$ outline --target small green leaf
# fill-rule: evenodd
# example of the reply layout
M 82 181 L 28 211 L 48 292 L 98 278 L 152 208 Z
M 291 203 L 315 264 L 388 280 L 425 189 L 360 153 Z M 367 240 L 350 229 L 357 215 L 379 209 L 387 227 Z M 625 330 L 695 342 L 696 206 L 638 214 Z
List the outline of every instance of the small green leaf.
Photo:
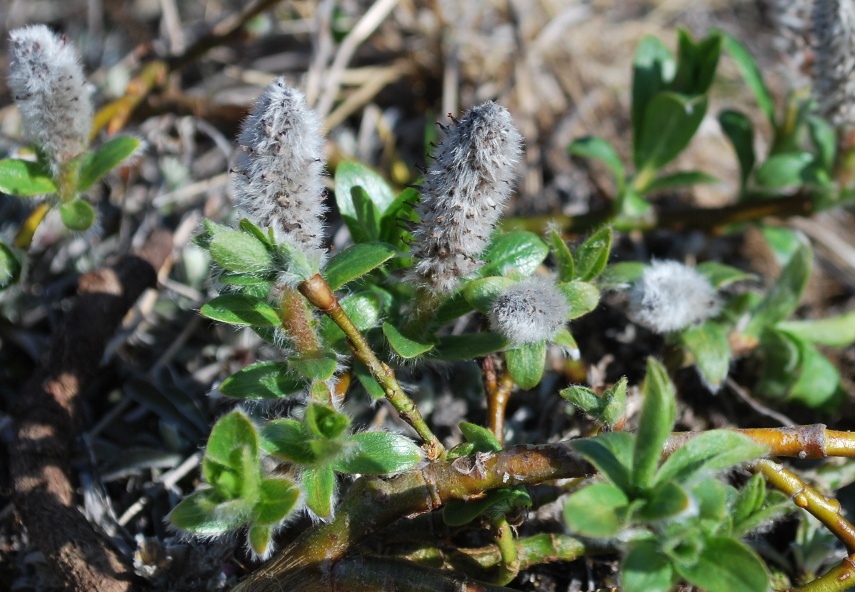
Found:
M 748 546 L 734 539 L 723 537 L 713 537 L 706 540 L 698 562 L 691 564 L 675 563 L 674 567 L 677 573 L 691 583 L 705 590 L 735 592 L 755 592 L 769 589 L 769 580 L 764 563 Z
M 645 522 L 656 522 L 674 517 L 689 510 L 691 506 L 690 498 L 684 489 L 677 482 L 665 482 L 654 489 L 633 514 L 633 518 Z
M 836 159 L 837 137 L 835 129 L 828 121 L 821 117 L 814 115 L 810 115 L 807 120 L 810 136 L 816 150 L 818 163 L 824 170 L 832 172 Z
M 355 243 L 362 243 L 370 241 L 375 241 L 380 237 L 381 227 L 381 218 L 379 210 L 363 187 L 359 186 L 351 187 L 351 195 L 357 220 L 358 228 L 350 228 Z
M 768 449 L 746 436 L 729 430 L 713 430 L 699 434 L 688 441 L 665 461 L 656 473 L 654 485 L 661 484 L 671 481 L 683 483 L 693 479 L 699 475 L 709 475 L 726 470 L 737 464 L 753 460 L 765 454 Z
M 812 260 L 812 251 L 807 241 L 802 241 L 783 269 L 779 278 L 753 312 L 751 320 L 745 330 L 748 335 L 758 335 L 763 328 L 770 326 L 788 317 L 797 307 L 810 275 Z
M 557 286 L 559 290 L 565 298 L 570 308 L 570 312 L 568 316 L 568 320 L 580 317 L 592 311 L 598 306 L 600 294 L 598 289 L 593 285 L 584 281 L 574 280 L 575 281 L 558 283 Z
M 211 241 L 215 235 L 221 232 L 230 232 L 234 230 L 231 227 L 216 223 L 206 218 L 202 220 L 202 231 L 192 239 L 193 243 L 204 249 L 208 249 Z
M 696 270 L 705 276 L 714 288 L 718 289 L 732 284 L 739 281 L 755 279 L 755 275 L 737 268 L 713 261 L 707 261 L 697 265 Z
M 768 399 L 785 399 L 790 393 L 790 388 L 799 370 L 800 356 L 800 344 L 797 339 L 774 329 L 766 328 L 760 333 L 758 352 L 761 358 L 760 376 L 754 390 L 760 395 Z
M 644 120 L 649 104 L 655 95 L 663 91 L 674 78 L 677 67 L 673 56 L 661 40 L 654 36 L 650 35 L 644 37 L 638 45 L 633 60 L 632 99 L 632 109 L 631 113 L 633 137 L 633 151 L 636 168 L 639 168 L 639 147 L 645 139 L 645 131 Z M 650 131 L 651 135 L 659 131 Z
M 470 522 L 482 514 L 493 515 L 500 515 L 505 514 L 517 507 L 526 507 L 531 506 L 532 502 L 530 497 L 524 488 L 517 487 L 511 488 L 501 488 L 488 492 L 486 496 L 480 499 L 471 501 L 452 500 L 446 504 L 443 510 L 443 521 L 450 526 L 461 526 Z
M 800 232 L 794 229 L 766 224 L 762 224 L 760 228 L 764 239 L 771 250 L 776 262 L 782 267 L 786 265 L 797 251 L 802 248 L 806 241 L 804 235 Z
M 0 290 L 4 290 L 19 280 L 22 267 L 20 262 L 11 248 L 4 243 L 0 241 Z
M 719 115 L 718 119 L 723 132 L 730 141 L 736 154 L 740 169 L 740 185 L 744 189 L 753 170 L 756 160 L 754 148 L 754 129 L 750 118 L 740 111 L 732 110 L 724 110 Z
M 225 294 L 214 298 L 201 308 L 200 314 L 208 318 L 229 324 L 259 326 L 275 326 L 281 324 L 276 310 L 266 303 L 264 299 L 237 294 Z
M 459 361 L 480 358 L 504 349 L 508 344 L 507 340 L 501 335 L 490 332 L 481 332 L 471 334 L 442 336 L 431 355 L 431 359 L 436 359 L 442 361 Z
M 501 451 L 503 447 L 493 433 L 482 427 L 469 422 L 460 422 L 459 427 L 467 442 L 469 442 L 475 445 L 474 450 L 478 452 L 496 452 Z
M 353 161 L 341 161 L 336 168 L 334 181 L 336 201 L 339 211 L 343 218 L 348 217 L 355 220 L 357 215 L 352 199 L 352 187 L 361 186 L 381 215 L 385 215 L 387 211 L 396 198 L 395 194 L 384 178 L 372 169 L 360 163 Z
M 755 172 L 755 181 L 760 187 L 768 189 L 779 189 L 801 185 L 808 181 L 808 169 L 814 164 L 814 156 L 809 152 L 792 152 L 776 154 L 768 158 Z
M 333 469 L 338 472 L 353 474 L 383 474 L 401 472 L 415 468 L 422 460 L 421 449 L 409 439 L 401 435 L 383 432 L 361 432 L 350 437 L 349 442 L 355 445 L 355 451 L 348 454 L 343 458 L 338 459 L 333 465 Z
M 308 438 L 300 422 L 293 419 L 276 419 L 265 423 L 261 430 L 260 437 L 260 446 L 267 454 L 301 465 L 309 465 L 315 462 L 316 458 L 308 445 Z
M 855 311 L 836 316 L 822 319 L 810 320 L 780 321 L 776 324 L 775 328 L 801 340 L 811 343 L 824 345 L 832 347 L 846 347 L 855 342 Z
M 710 522 L 714 530 L 718 530 L 727 517 L 727 486 L 718 479 L 714 477 L 709 477 L 694 484 L 691 489 L 691 493 L 697 505 L 698 517 L 702 520 Z
M 395 353 L 405 359 L 412 359 L 422 355 L 434 348 L 434 343 L 424 343 L 409 338 L 405 336 L 392 324 L 385 322 L 382 327 L 383 332 Z
M 328 467 L 321 467 L 307 470 L 302 473 L 302 484 L 306 503 L 309 509 L 320 518 L 327 518 L 331 516 L 333 501 L 332 499 L 335 488 L 335 476 L 332 469 Z
M 564 506 L 564 518 L 568 526 L 573 532 L 581 535 L 602 538 L 615 536 L 624 527 L 629 500 L 624 492 L 614 485 L 607 483 L 594 483 L 570 495 Z
M 567 245 L 556 230 L 550 231 L 550 241 L 551 245 L 559 282 L 568 282 L 574 279 L 575 275 L 575 264 L 572 254 Z
M 60 216 L 65 226 L 71 230 L 76 231 L 84 231 L 91 227 L 95 220 L 96 214 L 92 206 L 86 201 L 79 199 L 74 199 L 60 205 L 59 210 Z
M 698 371 L 705 385 L 713 392 L 717 392 L 727 376 L 729 369 L 731 357 L 731 352 L 726 330 L 720 324 L 709 321 L 700 325 L 689 327 L 678 335 L 684 347 L 694 356 Z
M 722 44 L 722 38 L 719 33 L 714 32 L 704 39 L 698 42 L 693 41 L 690 33 L 685 28 L 678 28 L 678 68 L 673 81 L 669 87 L 672 90 L 685 94 L 694 95 L 707 93 L 713 81 L 717 66 Z
M 222 394 L 231 397 L 245 399 L 276 399 L 296 393 L 306 388 L 306 381 L 290 376 L 288 365 L 281 362 L 262 362 L 245 367 L 224 380 L 220 385 L 219 389 Z
M 606 266 L 609 258 L 613 239 L 613 233 L 611 227 L 603 227 L 594 233 L 577 248 L 574 255 L 576 269 L 575 274 L 577 279 L 584 281 L 591 281 L 602 273 Z
M 339 253 L 330 259 L 323 271 L 323 275 L 332 289 L 335 290 L 377 268 L 397 254 L 397 249 L 388 243 L 378 242 L 368 242 L 355 245 Z
M 288 365 L 291 370 L 295 371 L 309 380 L 323 382 L 330 379 L 334 375 L 337 368 L 337 361 L 336 354 L 333 352 L 318 350 L 294 356 L 288 358 Z
M 515 349 L 509 350 L 505 353 L 508 370 L 516 383 L 521 389 L 531 389 L 538 385 L 545 369 L 546 351 L 546 342 L 524 344 Z
M 93 153 L 89 153 L 84 159 L 81 166 L 78 187 L 79 191 L 86 191 L 96 182 L 126 159 L 134 154 L 141 147 L 141 140 L 128 136 L 118 136 L 108 141 Z
M 416 189 L 410 187 L 403 190 L 395 199 L 382 216 L 380 236 L 382 240 L 395 246 L 400 250 L 404 250 L 411 239 L 411 234 L 407 226 L 409 222 L 416 222 L 418 218 L 413 206 L 418 203 L 420 196 Z
M 247 448 L 253 458 L 257 458 L 258 450 L 258 434 L 255 427 L 246 415 L 238 411 L 232 411 L 219 419 L 212 428 L 205 451 L 205 458 L 240 473 L 244 469 L 241 448 Z
M 250 548 L 254 554 L 260 557 L 266 557 L 271 548 L 273 532 L 273 527 L 259 524 L 252 524 L 249 529 L 247 534 L 247 538 Z
M 380 318 L 380 303 L 377 294 L 373 292 L 357 292 L 344 297 L 339 301 L 342 308 L 359 331 L 364 332 L 375 326 Z M 328 317 L 324 317 L 321 322 L 321 336 L 324 342 L 331 346 L 338 344 L 345 345 L 345 333 Z
M 262 273 L 273 268 L 273 259 L 265 244 L 256 237 L 249 233 L 237 231 L 219 232 L 210 240 L 209 248 L 212 259 L 221 267 L 229 271 L 244 273 Z
M 549 252 L 549 248 L 543 240 L 535 234 L 527 231 L 515 231 L 497 235 L 480 258 L 488 263 L 479 270 L 479 277 L 498 276 L 505 275 L 511 270 L 515 270 L 520 274 L 526 276 L 531 275 L 546 258 Z
M 253 509 L 253 520 L 256 524 L 265 525 L 274 525 L 282 521 L 294 510 L 300 495 L 300 490 L 292 481 L 282 478 L 264 478 L 260 484 L 260 500 Z
M 644 398 L 639 422 L 633 459 L 632 480 L 634 485 L 642 489 L 647 489 L 653 482 L 664 444 L 670 434 L 675 420 L 676 412 L 675 390 L 664 366 L 653 358 L 648 358 L 646 376 L 643 388 Z
M 245 500 L 238 499 L 221 503 L 214 490 L 203 490 L 191 494 L 180 502 L 169 514 L 167 518 L 176 528 L 197 536 L 215 536 L 239 528 L 246 523 L 252 508 Z
M 385 391 L 367 369 L 366 367 L 359 362 L 354 360 L 353 365 L 353 370 L 354 374 L 368 395 L 375 399 L 381 399 L 385 397 Z
M 575 140 L 568 147 L 569 154 L 585 158 L 598 160 L 606 165 L 614 176 L 617 188 L 617 193 L 622 193 L 625 186 L 626 176 L 624 167 L 617 153 L 611 145 L 604 139 L 597 137 L 590 136 Z
M 516 283 L 516 282 L 508 278 L 491 276 L 471 281 L 466 286 L 463 291 L 463 295 L 467 302 L 476 309 L 486 314 L 490 312 L 496 299 L 505 291 Z
M 449 322 L 473 311 L 473 307 L 464 299 L 463 292 L 459 291 L 445 299 L 439 307 L 432 321 L 431 326 L 440 327 Z
M 609 388 L 600 396 L 590 389 L 579 385 L 573 385 L 561 391 L 560 395 L 585 413 L 591 416 L 597 421 L 608 426 L 612 426 L 625 416 L 627 380 L 623 376 L 619 381 Z
M 623 491 L 630 492 L 632 488 L 630 478 L 633 453 L 635 445 L 635 435 L 625 432 L 605 432 L 595 437 L 572 440 L 570 446 L 588 460 L 608 479 Z
M 559 392 L 560 396 L 566 399 L 572 404 L 588 415 L 596 416 L 600 413 L 604 404 L 602 397 L 597 394 L 590 388 L 580 385 L 572 385 Z
M 629 545 L 621 567 L 621 584 L 624 592 L 667 592 L 671 589 L 674 578 L 673 570 L 667 556 L 662 553 L 655 539 L 647 538 L 631 541 Z
M 311 403 L 307 406 L 304 422 L 306 428 L 309 433 L 320 438 L 329 439 L 334 439 L 346 432 L 350 424 L 350 420 L 345 414 L 340 413 L 329 407 L 315 403 Z
M 633 262 L 624 262 L 608 265 L 602 273 L 597 279 L 597 283 L 602 290 L 621 290 L 628 289 L 642 276 L 646 266 L 641 262 L 631 261 Z
M 731 35 L 723 33 L 723 47 L 734 61 L 747 85 L 754 95 L 760 108 L 766 116 L 773 129 L 777 128 L 774 103 L 772 96 L 764 82 L 761 70 L 753 56 L 743 44 Z
M 686 148 L 703 120 L 707 107 L 707 99 L 705 95 L 689 97 L 669 92 L 663 92 L 653 96 L 644 113 L 642 139 L 635 152 L 635 164 L 641 178 L 643 171 L 657 171 L 672 160 Z M 647 187 L 635 187 L 640 191 L 645 191 Z
M 646 188 L 646 192 L 668 190 L 700 184 L 714 184 L 719 182 L 719 179 L 709 174 L 702 171 L 681 171 L 679 172 L 662 175 L 653 180 Z
M 578 359 L 579 355 L 579 347 L 574 337 L 566 327 L 561 327 L 552 339 L 553 343 L 565 349 L 565 353 L 572 359 Z
M 800 356 L 800 366 L 797 378 L 791 388 L 790 393 L 791 400 L 800 402 L 812 408 L 824 408 L 830 410 L 836 407 L 840 400 L 838 394 L 840 382 L 840 374 L 836 367 L 820 352 L 813 345 L 797 339 Z
M 41 163 L 15 159 L 2 159 L 0 163 L 0 192 L 19 197 L 28 197 L 56 193 L 57 189 L 49 173 Z

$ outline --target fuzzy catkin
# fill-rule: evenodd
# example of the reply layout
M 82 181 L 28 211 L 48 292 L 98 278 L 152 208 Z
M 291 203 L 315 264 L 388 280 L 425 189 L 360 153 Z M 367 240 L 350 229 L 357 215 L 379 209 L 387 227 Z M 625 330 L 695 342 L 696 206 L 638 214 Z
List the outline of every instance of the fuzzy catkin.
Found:
M 262 228 L 272 227 L 278 242 L 287 241 L 311 256 L 322 257 L 324 201 L 324 140 L 321 123 L 316 113 L 308 108 L 304 95 L 290 86 L 280 77 L 268 86 L 260 96 L 244 124 L 238 139 L 240 151 L 235 171 L 234 187 L 237 204 L 244 215 Z
M 570 312 L 570 308 L 565 298 L 554 283 L 544 278 L 532 277 L 511 286 L 496 299 L 489 314 L 491 328 L 505 337 L 513 344 L 535 343 L 552 339 L 566 322 Z
M 715 289 L 706 277 L 695 269 L 676 261 L 653 261 L 650 266 L 646 267 L 640 279 L 634 284 L 629 294 L 629 316 L 632 321 L 657 333 L 667 333 L 681 330 L 704 321 L 717 315 L 720 310 L 720 303 Z
M 8 78 L 8 85 L 21 112 L 25 132 L 29 140 L 36 144 L 48 157 L 55 174 L 66 163 L 84 151 L 88 146 L 93 117 L 93 108 L 77 50 L 63 37 L 57 35 L 44 25 L 33 25 L 13 30 L 10 34 L 10 64 Z
M 855 129 L 855 44 L 855 0 L 815 0 L 812 13 L 812 19 L 814 31 L 814 96 L 818 103 L 822 114 L 836 126 L 849 131 Z
M 416 263 L 410 279 L 436 293 L 448 293 L 456 288 L 460 279 L 471 276 L 482 264 L 478 258 L 487 246 L 492 232 L 502 212 L 502 208 L 511 192 L 522 147 L 522 139 L 506 109 L 492 102 L 486 102 L 472 109 L 448 129 L 448 135 L 436 152 L 435 159 L 426 174 L 422 190 L 422 199 L 417 209 L 421 222 L 413 232 L 414 241 L 412 252 Z

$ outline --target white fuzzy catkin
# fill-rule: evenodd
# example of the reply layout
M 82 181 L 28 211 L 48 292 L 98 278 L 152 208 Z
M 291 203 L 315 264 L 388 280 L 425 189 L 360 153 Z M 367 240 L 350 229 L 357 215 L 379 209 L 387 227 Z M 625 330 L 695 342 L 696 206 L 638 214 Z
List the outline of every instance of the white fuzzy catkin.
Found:
M 237 204 L 244 215 L 262 228 L 272 227 L 277 240 L 289 242 L 311 257 L 321 257 L 324 230 L 322 217 L 325 212 L 323 175 L 324 169 L 324 140 L 321 123 L 316 113 L 307 106 L 304 94 L 289 86 L 281 76 L 268 86 L 260 96 L 244 124 L 238 138 L 240 151 L 235 170 L 234 187 Z
M 496 299 L 489 314 L 491 328 L 505 337 L 514 344 L 534 343 L 552 339 L 567 320 L 570 310 L 568 302 L 553 282 L 544 278 L 532 277 L 511 286 Z
M 814 96 L 818 103 L 822 114 L 836 126 L 849 131 L 855 129 L 855 0 L 815 0 L 812 13 L 814 33 Z
M 522 147 L 522 139 L 506 109 L 492 102 L 486 102 L 470 110 L 447 130 L 447 136 L 436 152 L 435 159 L 426 174 L 422 190 L 422 199 L 417 208 L 421 221 L 413 233 L 414 241 L 412 253 L 417 263 L 410 279 L 436 293 L 448 293 L 456 288 L 460 279 L 471 276 L 482 264 L 478 258 L 486 247 L 506 201 L 511 192 Z
M 629 294 L 629 316 L 632 321 L 657 333 L 667 333 L 681 330 L 715 316 L 720 310 L 720 303 L 715 289 L 706 277 L 695 269 L 676 261 L 653 261 L 644 271 L 640 279 L 634 284 Z
M 24 129 L 28 139 L 37 145 L 48 157 L 55 173 L 66 163 L 84 151 L 88 146 L 93 117 L 93 108 L 78 53 L 72 44 L 43 25 L 33 25 L 13 30 L 10 34 L 10 62 L 8 78 L 8 85 L 22 114 Z

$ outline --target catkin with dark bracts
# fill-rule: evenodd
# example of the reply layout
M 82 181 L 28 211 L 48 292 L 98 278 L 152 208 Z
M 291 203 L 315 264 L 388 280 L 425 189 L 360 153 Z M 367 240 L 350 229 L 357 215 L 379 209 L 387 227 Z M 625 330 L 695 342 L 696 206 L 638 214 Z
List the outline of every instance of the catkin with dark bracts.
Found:
M 234 187 L 237 205 L 248 218 L 262 228 L 272 227 L 278 242 L 287 241 L 307 254 L 321 256 L 324 235 L 323 216 L 326 209 L 324 203 L 324 139 L 319 118 L 307 105 L 303 93 L 288 86 L 281 76 L 264 90 L 242 127 L 239 137 L 240 152 L 235 170 Z
M 88 146 L 93 117 L 93 109 L 78 53 L 72 44 L 43 25 L 33 25 L 14 30 L 10 34 L 10 64 L 8 78 L 8 85 L 21 112 L 26 136 L 41 149 L 49 159 L 54 173 L 58 172 L 63 165 L 82 153 Z
M 479 257 L 488 244 L 505 202 L 511 193 L 522 148 L 522 139 L 506 109 L 491 101 L 473 108 L 451 126 L 442 126 L 448 135 L 436 151 L 423 183 L 421 201 L 417 207 L 421 222 L 413 233 L 412 253 L 416 262 L 410 280 L 436 293 L 449 293 L 457 287 L 459 280 L 469 277 L 482 265 Z
M 812 15 L 814 34 L 814 94 L 823 115 L 836 126 L 848 131 L 855 130 L 855 0 L 815 0 Z

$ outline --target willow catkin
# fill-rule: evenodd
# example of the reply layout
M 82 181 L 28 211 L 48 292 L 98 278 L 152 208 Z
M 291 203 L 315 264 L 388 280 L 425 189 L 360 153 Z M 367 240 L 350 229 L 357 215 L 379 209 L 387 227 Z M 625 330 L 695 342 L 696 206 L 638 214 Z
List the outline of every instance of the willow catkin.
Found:
M 855 45 L 855 0 L 816 0 L 813 7 L 812 18 L 814 33 L 814 94 L 823 115 L 835 125 L 849 131 L 855 130 Z
M 552 339 L 564 325 L 570 313 L 569 303 L 553 282 L 545 278 L 533 277 L 512 285 L 496 299 L 488 315 L 492 329 L 505 337 L 513 344 L 535 343 Z

